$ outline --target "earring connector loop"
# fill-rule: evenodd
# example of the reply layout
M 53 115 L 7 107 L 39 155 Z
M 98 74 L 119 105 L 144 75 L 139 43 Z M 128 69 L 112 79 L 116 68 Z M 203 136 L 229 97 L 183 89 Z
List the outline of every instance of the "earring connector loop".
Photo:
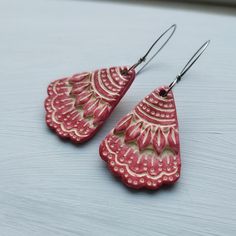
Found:
M 155 53 L 141 68 L 137 71 L 136 75 L 140 73 L 153 59 L 161 50 L 167 43 L 173 35 L 178 25 L 174 24 L 173 25 L 169 27 L 166 31 L 161 34 L 151 46 L 143 57 L 142 57 L 134 64 L 127 70 L 122 71 L 123 76 L 124 75 L 127 75 L 131 70 L 136 68 L 137 67 L 142 63 L 146 61 L 147 57 L 153 48 L 161 38 L 165 35 L 170 31 L 171 31 L 171 33 L 169 37 L 167 39 Z
M 173 88 L 177 83 L 181 81 L 182 78 L 186 73 L 193 65 L 198 59 L 206 49 L 210 43 L 210 40 L 208 40 L 197 50 L 184 67 L 181 71 L 176 77 L 174 81 L 168 86 L 168 90 L 164 92 L 162 92 L 161 96 L 165 97 Z

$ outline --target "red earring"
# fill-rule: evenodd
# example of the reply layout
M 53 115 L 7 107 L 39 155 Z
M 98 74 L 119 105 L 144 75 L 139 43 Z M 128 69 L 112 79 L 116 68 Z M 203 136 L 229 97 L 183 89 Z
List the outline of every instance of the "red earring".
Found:
M 173 82 L 169 86 L 165 86 L 157 89 L 147 96 L 128 114 L 120 120 L 114 128 L 101 143 L 99 152 L 102 159 L 107 162 L 109 168 L 115 175 L 119 176 L 124 183 L 130 187 L 138 189 L 140 188 L 157 189 L 164 184 L 171 184 L 175 182 L 179 179 L 181 166 L 178 122 L 172 87 L 181 80 L 183 76 L 200 56 L 204 52 L 210 41 L 207 41 L 193 56 Z
M 59 136 L 65 138 L 69 138 L 73 141 L 80 143 L 84 142 L 92 138 L 97 131 L 109 116 L 131 85 L 136 75 L 151 61 L 170 39 L 176 29 L 176 25 L 172 25 L 156 40 L 148 51 L 138 62 L 128 69 L 128 67 L 113 67 L 106 69 L 102 69 L 91 72 L 82 73 L 54 81 L 48 87 L 48 96 L 45 101 L 46 117 L 46 122 L 49 127 L 56 131 Z M 135 68 L 145 61 L 148 55 L 157 42 L 169 31 L 172 33 L 161 47 L 136 74 Z

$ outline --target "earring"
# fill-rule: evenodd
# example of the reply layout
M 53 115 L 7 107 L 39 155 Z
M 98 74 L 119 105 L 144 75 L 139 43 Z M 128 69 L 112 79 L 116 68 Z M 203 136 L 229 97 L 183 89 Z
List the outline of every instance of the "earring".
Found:
M 91 139 L 109 116 L 131 85 L 136 75 L 141 72 L 166 44 L 175 32 L 176 25 L 173 25 L 165 31 L 153 44 L 144 56 L 136 63 L 128 69 L 128 67 L 113 67 L 106 69 L 102 69 L 91 72 L 85 72 L 54 81 L 48 87 L 48 96 L 45 101 L 46 117 L 46 122 L 49 127 L 56 131 L 59 136 L 64 138 L 68 138 L 77 143 L 81 143 Z M 138 66 L 146 60 L 150 52 L 156 44 L 167 32 L 171 32 L 171 34 L 155 54 L 149 59 L 136 74 L 135 70 Z
M 179 179 L 181 166 L 180 151 L 178 123 L 175 103 L 173 94 L 171 90 L 176 85 L 209 45 L 210 41 L 206 41 L 193 56 L 173 82 L 168 86 L 163 86 L 155 90 L 147 96 L 129 113 L 120 120 L 115 127 L 106 137 L 102 142 L 99 150 L 101 158 L 107 163 L 109 168 L 113 173 L 121 178 L 122 182 L 132 188 L 140 188 L 157 189 L 164 184 L 171 184 L 175 182 Z

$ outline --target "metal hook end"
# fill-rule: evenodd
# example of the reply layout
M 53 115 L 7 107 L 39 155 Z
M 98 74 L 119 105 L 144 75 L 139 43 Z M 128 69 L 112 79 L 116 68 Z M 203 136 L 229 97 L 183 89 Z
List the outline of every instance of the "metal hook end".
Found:
M 167 95 L 173 88 L 182 78 L 185 74 L 192 66 L 198 59 L 206 49 L 210 43 L 210 40 L 208 40 L 197 50 L 184 67 L 181 71 L 176 77 L 174 81 L 170 84 L 167 91 L 163 91 L 161 96 L 166 97 Z
M 165 97 L 168 95 L 168 94 L 176 84 L 180 81 L 182 77 L 179 75 L 177 75 L 174 81 L 169 85 L 167 90 L 162 89 L 160 92 L 160 96 Z
M 132 71 L 130 70 L 134 69 L 142 63 L 145 62 L 147 57 L 153 48 L 161 38 L 165 35 L 170 31 L 171 31 L 171 33 L 169 37 L 167 39 L 155 53 L 139 70 L 136 74 L 136 75 L 142 71 L 140 70 L 143 70 L 153 59 L 161 50 L 167 43 L 173 35 L 178 25 L 174 24 L 173 25 L 169 27 L 166 31 L 161 34 L 151 46 L 143 57 L 141 57 L 138 61 L 127 70 L 125 70 L 121 71 L 121 74 L 124 75 L 128 75 L 129 71 Z

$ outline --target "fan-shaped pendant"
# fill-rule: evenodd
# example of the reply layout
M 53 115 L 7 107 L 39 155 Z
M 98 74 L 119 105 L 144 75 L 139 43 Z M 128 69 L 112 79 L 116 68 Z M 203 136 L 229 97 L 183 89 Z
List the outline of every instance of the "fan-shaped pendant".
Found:
M 156 189 L 165 184 L 171 184 L 178 180 L 180 173 L 181 164 L 179 139 L 178 124 L 176 110 L 173 94 L 171 90 L 166 97 L 160 96 L 160 91 L 167 88 L 162 87 L 153 91 L 150 95 L 146 96 L 133 110 L 119 121 L 116 126 L 107 136 L 100 145 L 100 155 L 103 160 L 107 162 L 109 168 L 114 174 L 119 176 L 124 183 L 130 187 L 135 188 L 141 188 Z
M 124 95 L 132 83 L 135 77 L 135 70 L 130 70 L 126 76 L 121 73 L 122 70 L 127 70 L 127 67 L 113 67 L 111 68 L 97 70 L 93 72 L 76 74 L 72 76 L 54 81 L 48 87 L 48 96 L 45 101 L 46 117 L 46 122 L 50 128 L 56 131 L 59 136 L 65 138 L 69 138 L 77 143 L 81 143 L 91 138 L 97 131 L 109 116 L 120 100 Z

